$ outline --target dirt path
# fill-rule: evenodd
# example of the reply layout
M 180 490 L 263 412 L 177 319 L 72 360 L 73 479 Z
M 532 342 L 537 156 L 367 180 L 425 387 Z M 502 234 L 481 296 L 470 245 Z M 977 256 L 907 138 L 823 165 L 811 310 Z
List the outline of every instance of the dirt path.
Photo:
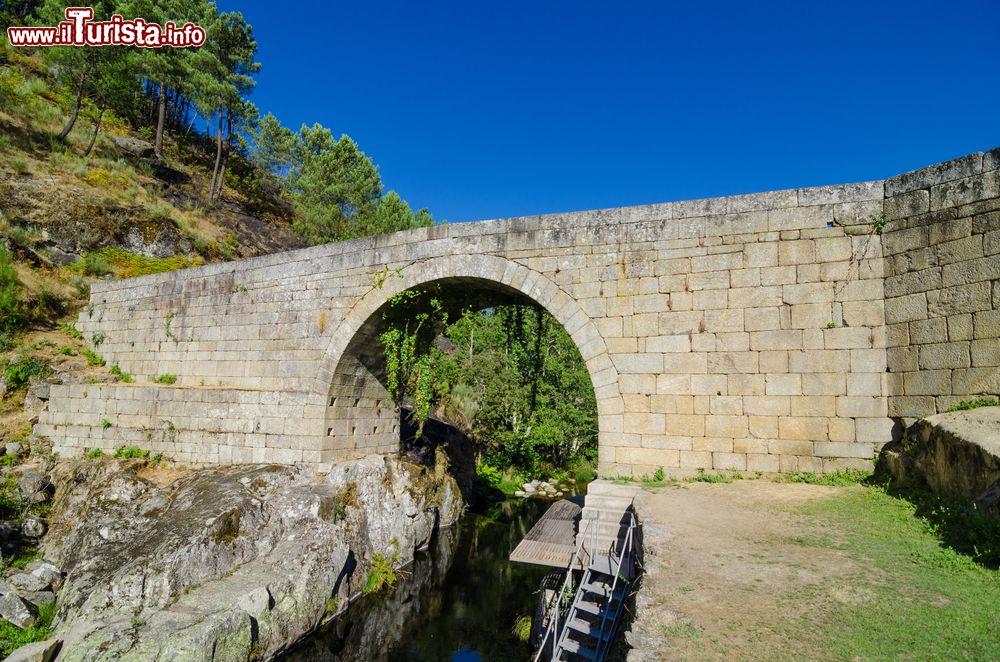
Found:
M 804 623 L 822 622 L 824 605 L 864 603 L 868 598 L 864 589 L 853 588 L 862 574 L 871 577 L 873 570 L 838 548 L 838 532 L 813 518 L 794 512 L 801 504 L 852 489 L 754 480 L 720 484 L 691 483 L 643 493 L 637 505 L 644 522 L 646 574 L 637 601 L 638 616 L 627 639 L 632 647 L 629 662 L 653 660 L 821 659 L 825 656 L 803 631 Z

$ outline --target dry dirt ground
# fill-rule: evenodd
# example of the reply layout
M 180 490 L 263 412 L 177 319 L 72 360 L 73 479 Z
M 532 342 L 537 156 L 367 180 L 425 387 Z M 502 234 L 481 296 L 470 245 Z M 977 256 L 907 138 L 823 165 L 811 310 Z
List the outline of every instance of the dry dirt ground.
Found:
M 877 572 L 838 547 L 838 533 L 816 518 L 795 512 L 805 503 L 859 488 L 777 483 L 764 480 L 746 480 L 723 484 L 690 483 L 643 492 L 637 505 L 644 522 L 645 575 L 637 601 L 638 616 L 628 637 L 633 649 L 628 658 L 630 662 L 653 660 L 732 660 L 821 659 L 827 657 L 803 628 L 803 618 L 821 628 L 824 610 L 844 604 L 864 604 L 870 597 L 867 589 L 857 587 L 857 578 Z

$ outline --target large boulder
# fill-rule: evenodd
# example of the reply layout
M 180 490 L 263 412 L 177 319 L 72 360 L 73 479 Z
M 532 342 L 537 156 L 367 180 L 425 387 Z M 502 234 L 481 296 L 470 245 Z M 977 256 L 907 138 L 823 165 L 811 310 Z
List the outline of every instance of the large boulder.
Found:
M 0 618 L 14 625 L 19 628 L 26 628 L 32 625 L 36 622 L 37 618 L 31 610 L 26 602 L 15 593 L 9 592 L 0 596 Z
M 5 659 L 5 662 L 49 662 L 54 659 L 60 647 L 61 642 L 57 639 L 51 639 L 27 644 L 16 649 Z
M 976 409 L 939 414 L 919 420 L 908 428 L 900 442 L 887 446 L 880 458 L 880 470 L 900 481 L 916 478 L 922 480 L 936 493 L 969 501 L 981 510 L 1000 517 L 1000 407 L 984 407 Z
M 52 473 L 57 489 L 44 548 L 45 556 L 66 572 L 54 631 L 64 642 L 59 661 L 130 659 L 159 660 L 247 660 L 251 653 L 267 659 L 313 630 L 327 615 L 331 604 L 345 605 L 361 591 L 376 554 L 402 566 L 412 561 L 414 550 L 427 545 L 437 524 L 455 521 L 463 504 L 455 481 L 391 457 L 375 456 L 338 464 L 328 477 L 317 477 L 304 467 L 246 466 L 190 471 L 163 488 L 146 479 L 142 462 L 118 460 L 65 462 Z

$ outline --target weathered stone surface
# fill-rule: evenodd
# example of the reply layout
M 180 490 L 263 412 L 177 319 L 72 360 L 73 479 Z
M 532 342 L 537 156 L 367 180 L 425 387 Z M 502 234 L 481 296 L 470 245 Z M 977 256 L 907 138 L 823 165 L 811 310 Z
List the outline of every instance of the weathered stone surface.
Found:
M 115 461 L 69 463 L 57 470 L 53 520 L 60 535 L 46 538 L 45 554 L 67 570 L 55 631 L 65 643 L 60 660 L 156 659 L 163 660 L 246 660 L 251 652 L 267 658 L 310 631 L 325 615 L 330 597 L 345 605 L 359 592 L 376 553 L 398 565 L 410 562 L 415 549 L 425 546 L 438 523 L 446 525 L 456 520 L 463 504 L 455 482 L 442 473 L 379 455 L 342 463 L 324 480 L 301 468 L 268 465 L 189 472 L 161 489 L 136 474 L 141 462 Z M 71 519 L 79 523 L 69 530 L 58 523 Z
M 0 596 L 0 618 L 22 629 L 28 627 L 36 622 L 37 618 L 28 607 L 27 603 L 23 600 L 15 593 L 6 593 Z
M 44 641 L 27 644 L 14 650 L 9 656 L 5 658 L 6 662 L 51 662 L 56 656 L 61 646 L 61 641 L 58 639 L 50 639 Z
M 902 441 L 887 448 L 880 461 L 880 467 L 899 481 L 919 476 L 935 492 L 967 500 L 983 511 L 1000 517 L 1000 407 L 985 407 L 977 409 L 934 415 L 918 421 L 907 429 Z

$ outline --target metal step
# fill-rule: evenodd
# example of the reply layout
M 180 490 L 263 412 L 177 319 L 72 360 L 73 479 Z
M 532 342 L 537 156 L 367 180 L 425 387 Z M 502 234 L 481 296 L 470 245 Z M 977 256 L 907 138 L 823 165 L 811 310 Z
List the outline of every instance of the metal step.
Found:
M 608 556 L 595 556 L 591 561 L 589 567 L 592 573 L 599 573 L 613 578 L 615 574 L 615 568 L 618 561 Z M 626 579 L 631 579 L 634 574 L 634 564 L 627 560 L 621 564 L 619 574 Z
M 577 641 L 570 639 L 566 639 L 563 644 L 562 649 L 565 652 L 577 655 L 589 660 L 596 660 L 596 651 Z
M 600 627 L 601 623 L 592 623 L 579 618 L 575 618 L 566 623 L 567 627 L 574 631 L 587 636 L 602 640 L 607 639 L 610 634 L 610 628 L 606 629 L 602 634 Z
M 618 589 L 612 595 L 610 586 L 602 583 L 597 583 L 591 582 L 581 586 L 582 590 L 600 596 L 605 599 L 609 598 L 613 601 L 619 601 L 623 599 L 625 591 Z

